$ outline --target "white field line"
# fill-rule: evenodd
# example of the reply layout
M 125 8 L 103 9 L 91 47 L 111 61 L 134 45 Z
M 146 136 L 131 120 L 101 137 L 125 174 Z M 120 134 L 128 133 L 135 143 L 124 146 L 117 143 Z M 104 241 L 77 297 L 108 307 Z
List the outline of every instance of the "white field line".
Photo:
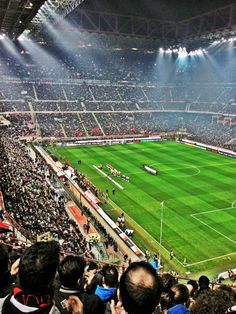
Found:
M 213 167 L 225 166 L 233 164 L 236 165 L 235 161 L 231 162 L 225 163 L 211 163 L 203 165 L 199 165 L 197 166 L 198 168 Z M 172 165 L 172 163 L 164 163 L 156 162 L 152 164 L 150 164 L 150 166 L 161 165 Z M 183 165 L 187 167 L 180 167 L 172 170 L 178 170 L 179 169 L 191 167 L 195 167 L 195 165 L 183 164 Z M 173 169 L 169 169 L 171 170 Z
M 182 166 L 184 167 L 179 167 L 171 169 L 167 169 L 162 172 L 169 172 L 177 170 L 192 168 L 194 168 L 198 170 L 198 173 L 190 175 L 184 175 L 184 177 L 196 176 L 197 175 L 200 173 L 200 169 L 198 168 L 214 167 L 225 166 L 231 164 L 235 164 L 235 162 L 228 162 L 227 164 L 223 163 L 217 163 L 202 165 L 197 166 L 193 165 L 186 164 Z M 150 164 L 150 166 L 158 166 L 167 165 L 171 165 L 171 163 L 161 163 L 158 162 Z M 138 174 L 143 173 L 143 171 L 139 171 L 135 172 L 127 172 L 127 175 Z M 92 178 L 98 178 L 96 177 L 89 177 Z M 171 176 L 175 176 L 177 175 L 173 175 Z
M 236 203 L 236 199 L 234 202 L 233 200 L 231 207 L 209 211 L 203 212 L 201 213 L 191 214 L 192 217 L 213 230 L 214 231 L 227 239 L 235 244 L 236 244 L 236 241 L 233 240 L 224 235 L 212 227 L 207 224 L 203 222 L 199 219 L 194 216 L 198 215 L 214 212 L 226 210 L 233 208 L 235 203 Z M 195 176 L 201 173 L 199 168 L 212 167 L 220 166 L 225 164 L 220 163 L 218 164 L 210 164 L 199 166 L 190 165 L 186 165 L 186 167 L 182 167 L 171 169 L 169 169 L 165 170 L 165 172 L 184 169 L 189 168 L 194 168 L 199 171 L 195 174 L 186 176 Z M 175 260 L 184 267 L 188 267 L 203 263 L 209 261 L 229 256 L 235 254 L 235 252 L 215 257 L 186 265 L 179 260 L 175 257 Z M 94 165 L 93 166 L 93 167 L 118 186 L 119 184 L 111 178 L 105 173 Z M 160 245 L 157 240 L 150 236 L 153 240 L 151 242 L 157 244 L 160 248 Z M 126 173 L 129 174 L 136 174 L 143 173 L 143 171 L 138 171 L 140 172 Z M 136 222 L 135 222 L 139 227 L 141 229 L 145 232 L 148 232 L 143 228 Z M 154 163 L 156 164 L 151 164 L 154 165 L 163 165 L 160 163 Z M 166 248 L 162 246 L 162 250 L 163 249 L 168 252 Z M 236 164 L 233 162 L 229 163 L 226 164 Z M 133 220 L 130 216 L 129 219 Z M 123 186 L 122 189 L 124 189 Z M 117 204 L 116 205 L 118 208 Z
M 104 176 L 117 186 L 119 188 L 122 190 L 124 190 L 124 187 L 123 187 L 109 176 L 104 172 L 100 169 L 94 165 L 92 166 Z
M 146 230 L 138 223 L 125 212 L 125 214 L 129 219 L 129 220 L 134 222 L 134 224 L 136 224 L 139 228 L 140 229 L 145 233 L 143 234 L 148 234 L 148 235 L 151 239 L 151 241 L 150 242 L 157 245 L 160 249 L 160 247 L 168 253 L 170 252 L 162 245 L 160 245 L 160 244 L 154 237 L 150 235 L 148 231 Z M 176 258 L 176 256 L 173 258 L 180 264 L 184 267 L 185 265 L 180 260 Z M 112 203 L 118 208 L 122 211 L 123 211 L 114 201 L 110 199 L 110 203 Z
M 225 235 L 218 231 L 214 228 L 210 226 L 209 225 L 198 218 L 194 217 L 197 215 L 205 214 L 214 212 L 228 210 L 233 208 L 234 203 L 236 203 L 236 201 L 233 201 L 231 207 L 223 208 L 224 209 L 219 209 L 208 211 L 203 212 L 201 213 L 191 214 L 190 216 L 197 220 L 201 223 L 214 231 L 231 242 L 235 244 L 236 244 L 236 241 L 235 241 L 231 239 Z M 236 252 L 232 252 L 234 253 L 231 253 L 215 257 L 199 261 L 199 262 L 192 263 L 187 265 L 188 267 L 203 263 L 209 261 L 215 260 L 221 258 L 229 256 L 236 254 Z
M 226 210 L 231 209 L 234 207 L 232 206 L 230 207 L 229 207 L 221 209 L 217 209 L 203 212 L 192 214 L 191 215 L 191 216 L 195 216 L 214 212 L 222 211 Z
M 228 237 L 219 231 L 218 231 L 214 228 L 209 225 L 198 218 L 194 217 L 196 216 L 191 215 L 192 217 L 200 222 L 206 226 L 222 236 L 223 237 L 227 239 L 229 241 L 235 244 L 236 244 L 236 241 L 233 240 Z
M 201 171 L 200 170 L 197 166 L 187 166 L 189 167 L 185 167 L 174 169 L 165 170 L 164 172 L 172 171 L 177 170 L 192 168 L 196 170 L 197 170 L 197 172 L 193 174 L 177 175 L 177 176 L 174 174 L 170 175 L 172 174 L 166 174 L 169 176 L 173 176 L 179 178 L 187 177 L 198 176 L 196 175 L 200 174 Z
M 188 267 L 193 266 L 204 263 L 210 261 L 215 260 L 226 257 L 233 255 L 235 255 L 236 253 L 236 252 L 232 252 L 234 253 L 231 253 L 215 257 L 208 259 L 193 263 L 185 265 Z

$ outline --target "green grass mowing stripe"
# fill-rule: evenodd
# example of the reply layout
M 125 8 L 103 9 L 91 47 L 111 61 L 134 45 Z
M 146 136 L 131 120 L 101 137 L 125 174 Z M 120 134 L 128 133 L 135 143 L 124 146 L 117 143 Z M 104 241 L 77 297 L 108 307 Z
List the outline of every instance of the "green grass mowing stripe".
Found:
M 233 240 L 229 237 L 225 235 L 225 229 L 223 233 L 219 231 L 219 226 L 216 225 L 209 221 L 207 223 L 202 219 L 194 217 L 198 220 L 198 221 L 202 223 L 205 227 L 209 229 L 207 233 L 208 237 L 206 238 L 207 244 L 206 259 L 210 259 L 211 257 L 215 257 L 225 255 L 225 254 L 234 252 L 235 242 L 236 241 L 232 242 Z M 209 252 L 210 249 L 210 254 Z
M 213 211 L 205 212 L 195 216 L 198 218 L 202 221 L 206 223 L 210 226 L 214 228 L 218 231 L 224 233 L 224 235 L 228 237 L 233 241 L 234 241 L 236 245 L 236 230 L 235 232 L 236 209 L 234 208 L 226 208 L 220 211 Z

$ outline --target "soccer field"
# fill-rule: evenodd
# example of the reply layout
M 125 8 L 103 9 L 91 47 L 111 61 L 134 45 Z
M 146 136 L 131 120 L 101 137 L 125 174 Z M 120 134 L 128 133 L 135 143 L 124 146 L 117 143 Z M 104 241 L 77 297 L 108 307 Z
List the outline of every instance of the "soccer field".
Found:
M 143 234 L 143 247 L 150 245 L 158 251 L 159 247 L 161 210 L 161 202 L 164 201 L 163 214 L 163 227 L 162 252 L 166 255 L 169 250 L 173 250 L 178 264 L 183 266 L 185 258 L 188 265 L 186 269 L 196 271 L 222 265 L 226 267 L 236 261 L 236 160 L 192 147 L 173 142 L 145 142 L 140 143 L 99 146 L 63 147 L 50 147 L 50 151 L 54 153 L 60 159 L 68 160 L 71 165 L 87 176 L 89 180 L 99 187 L 102 191 L 109 190 L 109 197 L 116 208 L 121 208 L 130 219 L 135 221 L 133 229 L 139 229 L 139 234 Z M 111 177 L 125 189 L 120 189 L 101 174 L 93 166 L 103 165 L 103 172 L 109 173 L 105 166 L 107 162 L 123 174 L 129 176 L 130 182 L 117 177 Z M 157 169 L 161 173 L 156 176 L 149 173 L 142 168 L 144 163 Z M 117 215 L 114 209 L 107 209 L 114 219 Z M 78 159 L 82 161 L 81 165 L 76 164 Z M 111 192 L 114 187 L 116 191 L 114 196 Z

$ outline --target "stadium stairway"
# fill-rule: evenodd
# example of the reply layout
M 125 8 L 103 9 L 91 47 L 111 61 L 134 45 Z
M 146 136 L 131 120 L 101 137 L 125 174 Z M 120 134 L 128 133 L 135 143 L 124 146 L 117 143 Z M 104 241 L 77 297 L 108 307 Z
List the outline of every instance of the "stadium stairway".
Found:
M 61 122 L 60 125 L 60 126 L 63 133 L 64 137 L 68 137 L 62 124 Z
M 103 243 L 102 242 L 98 242 L 92 249 L 93 254 L 94 253 L 97 260 L 101 260 L 108 261 L 109 259 L 108 255 Z
M 103 136 L 105 136 L 105 134 L 103 130 L 101 125 L 97 119 L 96 114 L 95 116 L 94 111 L 92 114 L 101 131 Z
M 89 136 L 89 134 L 85 126 L 84 125 L 84 124 L 79 113 L 77 113 L 77 115 L 81 123 L 81 127 L 82 126 L 85 133 L 88 138 Z

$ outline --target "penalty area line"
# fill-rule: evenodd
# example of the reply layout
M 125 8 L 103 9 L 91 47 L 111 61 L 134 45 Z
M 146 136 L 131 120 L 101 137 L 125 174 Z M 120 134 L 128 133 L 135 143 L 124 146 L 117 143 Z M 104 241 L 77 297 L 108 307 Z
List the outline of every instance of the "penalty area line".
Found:
M 203 212 L 196 213 L 194 214 L 189 215 L 192 216 L 195 218 L 195 216 L 200 215 L 211 213 L 216 212 L 228 210 L 234 208 L 233 206 L 225 208 L 224 208 L 212 210 L 207 211 Z
M 124 190 L 124 187 L 122 186 L 114 180 L 104 172 L 96 166 L 94 165 L 92 166 L 98 171 L 105 177 L 118 187 L 119 189 Z
M 212 210 L 199 213 L 191 214 L 190 216 L 195 219 L 199 221 L 201 223 L 214 231 L 231 242 L 233 242 L 235 245 L 236 243 L 236 242 L 225 235 L 218 231 L 214 228 L 205 223 L 200 219 L 195 217 L 195 216 L 203 214 L 228 210 L 234 208 L 234 204 L 236 203 L 236 200 L 232 202 L 231 207 L 230 207 L 219 209 Z M 194 266 L 202 263 L 210 261 L 215 260 L 233 255 L 235 255 L 236 253 L 236 252 L 232 252 L 227 254 L 211 258 L 192 263 L 188 263 L 187 266 L 188 267 Z
M 198 221 L 202 224 L 206 226 L 207 227 L 220 235 L 229 241 L 235 244 L 236 244 L 236 241 L 235 241 L 231 239 L 227 236 L 222 233 L 209 225 L 208 224 L 204 222 L 200 219 L 194 216 L 197 214 L 191 214 L 193 215 L 189 215 Z M 229 209 L 228 207 L 227 209 Z M 224 210 L 223 208 L 222 210 Z
M 187 267 L 193 266 L 203 263 L 214 260 L 226 257 L 233 255 L 235 255 L 236 253 L 236 252 L 232 252 L 232 253 L 227 254 L 215 257 L 208 259 L 203 260 L 201 261 L 189 264 L 187 264 Z

